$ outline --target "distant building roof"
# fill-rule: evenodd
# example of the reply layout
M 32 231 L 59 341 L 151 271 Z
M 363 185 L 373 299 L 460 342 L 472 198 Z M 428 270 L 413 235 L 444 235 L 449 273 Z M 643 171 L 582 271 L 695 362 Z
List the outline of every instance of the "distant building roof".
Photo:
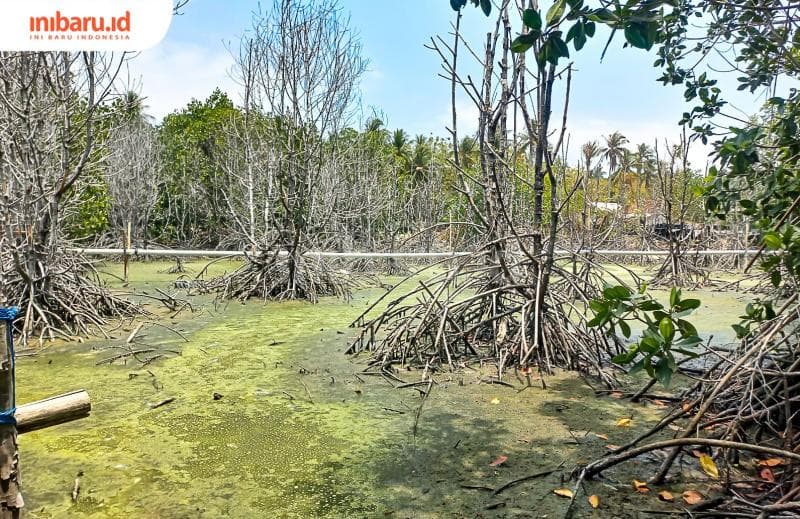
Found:
M 591 205 L 597 209 L 612 212 L 616 212 L 620 210 L 620 203 L 600 202 L 591 202 Z

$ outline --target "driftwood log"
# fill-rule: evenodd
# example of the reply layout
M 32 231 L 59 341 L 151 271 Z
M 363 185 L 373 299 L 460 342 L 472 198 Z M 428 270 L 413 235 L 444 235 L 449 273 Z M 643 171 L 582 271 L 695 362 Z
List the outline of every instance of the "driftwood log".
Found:
M 84 389 L 71 392 L 19 406 L 16 410 L 15 416 L 17 423 L 17 432 L 21 434 L 84 418 L 90 415 L 91 408 L 90 397 Z

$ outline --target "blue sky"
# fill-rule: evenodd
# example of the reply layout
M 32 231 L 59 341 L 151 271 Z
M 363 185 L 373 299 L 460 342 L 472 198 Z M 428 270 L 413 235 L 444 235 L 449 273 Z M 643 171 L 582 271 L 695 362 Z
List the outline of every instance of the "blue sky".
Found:
M 372 63 L 361 84 L 362 100 L 366 116 L 372 107 L 383 112 L 389 128 L 403 127 L 409 134 L 444 135 L 450 116 L 449 83 L 436 75 L 440 70 L 438 55 L 422 46 L 437 34 L 447 37 L 454 14 L 446 0 L 340 0 L 342 7 L 351 14 L 351 26 L 360 34 L 365 54 Z M 599 31 L 598 36 L 573 58 L 577 70 L 574 75 L 569 113 L 570 157 L 576 157 L 581 143 L 619 130 L 634 143 L 677 138 L 680 114 L 686 110 L 679 87 L 665 87 L 656 82 L 658 71 L 651 66 L 656 55 L 635 49 L 622 49 L 619 37 L 601 62 L 600 56 L 607 33 Z M 258 2 L 246 0 L 191 0 L 181 16 L 175 17 L 167 37 L 157 47 L 143 52 L 130 63 L 128 73 L 132 84 L 146 96 L 150 112 L 157 120 L 195 98 L 205 98 L 217 86 L 239 101 L 239 88 L 230 77 L 232 60 L 229 48 L 237 46 L 238 38 L 250 24 L 252 10 L 258 9 Z M 493 25 L 479 10 L 471 7 L 465 10 L 462 25 L 466 37 L 477 47 Z M 475 128 L 475 111 L 463 97 L 458 103 L 462 117 L 459 123 L 464 131 Z M 708 150 L 698 146 L 690 154 L 695 167 L 703 168 Z M 757 104 L 751 95 L 740 95 L 735 99 L 742 109 L 750 113 Z M 736 86 L 732 77 L 725 84 Z M 560 122 L 560 107 L 555 116 Z

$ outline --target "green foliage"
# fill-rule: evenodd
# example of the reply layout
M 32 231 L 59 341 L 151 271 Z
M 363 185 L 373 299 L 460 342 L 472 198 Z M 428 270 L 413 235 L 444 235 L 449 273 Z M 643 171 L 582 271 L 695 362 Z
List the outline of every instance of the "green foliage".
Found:
M 757 300 L 746 305 L 745 311 L 745 315 L 740 316 L 740 323 L 732 325 L 732 327 L 736 333 L 738 338 L 742 339 L 751 335 L 754 331 L 758 329 L 763 322 L 775 318 L 776 314 L 770 301 L 763 301 Z
M 469 0 L 475 7 L 479 6 L 485 15 L 488 16 L 491 14 L 492 6 L 491 0 Z M 467 4 L 467 0 L 450 0 L 450 4 L 453 10 L 459 11 Z
M 631 365 L 630 374 L 643 369 L 651 376 L 667 387 L 670 383 L 672 376 L 677 370 L 677 363 L 674 354 L 678 353 L 691 357 L 698 356 L 692 349 L 702 342 L 695 327 L 684 318 L 700 307 L 700 299 L 682 299 L 680 289 L 673 288 L 670 294 L 669 304 L 666 306 L 652 298 L 646 291 L 646 286 L 642 286 L 639 291 L 635 293 L 625 286 L 607 286 L 603 291 L 602 297 L 590 301 L 590 308 L 594 315 L 587 325 L 604 329 L 611 334 L 616 334 L 618 330 L 626 339 L 630 339 L 632 333 L 629 321 L 635 321 L 643 324 L 643 332 L 637 341 L 631 345 L 628 351 L 614 357 L 612 361 L 621 365 Z
M 577 52 L 584 47 L 588 39 L 595 36 L 597 23 L 604 24 L 612 30 L 609 43 L 617 31 L 622 30 L 626 41 L 625 46 L 629 45 L 640 49 L 649 50 L 662 39 L 661 26 L 664 15 L 663 7 L 677 4 L 677 0 L 650 0 L 643 2 L 615 2 L 611 11 L 608 6 L 594 7 L 584 5 L 584 0 L 555 0 L 547 10 L 544 19 L 547 27 L 542 30 L 542 17 L 540 11 L 533 9 L 526 9 L 523 13 L 522 21 L 527 30 L 514 39 L 510 47 L 513 52 L 522 53 L 534 48 L 537 61 L 541 67 L 546 63 L 557 65 L 559 60 L 570 56 L 567 44 L 571 42 Z M 564 35 L 562 25 L 572 22 Z
M 663 36 L 655 65 L 663 70 L 661 80 L 664 84 L 683 85 L 685 99 L 694 106 L 683 115 L 681 123 L 691 129 L 695 138 L 705 143 L 715 137 L 715 166 L 710 169 L 705 188 L 707 212 L 722 219 L 738 212 L 750 219 L 763 238 L 763 245 L 775 254 L 764 256 L 761 266 L 776 286 L 790 282 L 794 287 L 800 274 L 800 241 L 791 216 L 800 197 L 800 98 L 794 82 L 800 75 L 798 11 L 796 6 L 770 0 L 700 0 L 675 10 L 664 19 Z M 719 117 L 727 105 L 717 81 L 697 64 L 715 49 L 732 65 L 728 68 L 739 84 L 738 89 L 753 92 L 762 89 L 770 94 L 759 117 L 743 121 L 734 117 L 734 124 L 720 132 L 720 123 L 729 126 L 731 119 Z M 695 19 L 707 20 L 704 34 L 698 34 Z
M 153 230 L 163 232 L 165 240 L 187 242 L 195 239 L 205 245 L 217 245 L 220 233 L 226 232 L 223 223 L 227 211 L 222 210 L 222 173 L 215 164 L 215 155 L 223 145 L 224 134 L 223 129 L 234 120 L 241 117 L 241 113 L 223 91 L 217 89 L 204 101 L 192 100 L 185 108 L 166 116 L 159 129 L 159 136 L 164 149 L 163 166 L 163 185 L 152 222 Z
M 111 202 L 106 185 L 100 178 L 97 181 L 78 190 L 79 196 L 72 202 L 77 206 L 77 210 L 68 215 L 65 222 L 65 233 L 68 238 L 83 238 L 99 236 L 108 229 L 108 217 L 111 207 Z

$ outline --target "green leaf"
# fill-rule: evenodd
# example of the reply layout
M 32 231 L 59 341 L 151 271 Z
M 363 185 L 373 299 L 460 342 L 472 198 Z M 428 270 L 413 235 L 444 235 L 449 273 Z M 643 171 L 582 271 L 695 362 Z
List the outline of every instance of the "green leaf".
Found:
M 548 27 L 554 23 L 559 21 L 563 14 L 566 6 L 566 0 L 556 0 L 554 4 L 548 10 L 546 14 L 546 20 Z
M 606 304 L 599 300 L 595 299 L 589 301 L 589 305 L 590 309 L 596 313 L 602 312 L 608 308 Z
M 528 33 L 519 36 L 512 41 L 510 48 L 512 52 L 517 53 L 524 53 L 533 46 L 538 36 L 532 33 Z
M 618 17 L 611 11 L 605 8 L 601 8 L 595 10 L 589 14 L 587 18 L 592 21 L 599 22 L 607 24 L 618 21 Z
M 619 354 L 615 356 L 611 359 L 615 364 L 621 365 L 628 364 L 635 358 L 639 351 L 638 346 L 634 345 L 629 351 Z
M 542 27 L 542 22 L 540 14 L 537 10 L 531 9 L 525 9 L 523 13 L 523 23 L 529 28 L 540 32 Z
M 480 6 L 485 15 L 488 16 L 490 15 L 492 9 L 492 5 L 491 0 L 480 0 Z
M 679 351 L 679 348 L 689 347 L 693 347 L 702 342 L 702 338 L 696 335 L 694 336 L 685 337 L 674 345 L 678 348 L 674 348 Z
M 658 310 L 663 310 L 663 305 L 654 300 L 645 300 L 638 305 L 640 310 L 650 312 Z
M 676 305 L 676 309 L 680 311 L 691 310 L 698 309 L 701 305 L 701 301 L 697 299 L 686 299 L 681 301 Z
M 670 341 L 673 339 L 675 332 L 674 325 L 672 319 L 668 317 L 664 317 L 659 323 L 659 331 L 661 335 L 666 341 Z
M 668 362 L 663 359 L 657 363 L 655 367 L 655 377 L 664 387 L 669 387 L 673 371 L 669 366 Z
M 597 313 L 596 316 L 587 322 L 587 327 L 595 327 L 599 326 L 604 323 L 608 315 L 608 310 L 601 312 Z
M 623 335 L 626 339 L 629 339 L 631 335 L 631 331 L 630 327 L 624 320 L 620 320 L 618 323 Z
M 589 37 L 593 37 L 595 33 L 596 27 L 596 26 L 595 22 L 589 21 L 584 23 L 584 30 L 585 34 Z
M 624 35 L 628 43 L 637 48 L 650 50 L 655 42 L 658 34 L 658 24 L 655 22 L 645 22 L 631 21 L 625 25 Z
M 566 41 L 567 43 L 573 40 L 573 44 L 576 51 L 579 51 L 585 44 L 587 40 L 584 29 L 584 23 L 579 20 L 570 28 L 567 34 Z
M 607 287 L 603 290 L 603 294 L 606 299 L 613 300 L 625 300 L 629 299 L 631 295 L 631 291 L 626 286 L 618 285 L 614 286 Z
M 553 33 L 550 39 L 553 43 L 556 50 L 556 60 L 552 63 L 557 64 L 558 58 L 563 57 L 569 57 L 569 50 L 566 44 L 560 37 L 560 33 Z
M 450 4 L 452 9 L 456 11 L 460 11 L 459 10 L 466 5 L 466 0 L 450 0 Z
M 678 319 L 678 326 L 681 331 L 681 333 L 684 337 L 697 336 L 698 334 L 697 329 L 689 322 L 682 319 Z
M 671 290 L 670 295 L 670 307 L 675 307 L 680 302 L 680 298 L 681 292 L 679 288 L 675 287 L 674 286 Z
M 642 359 L 635 364 L 631 367 L 628 373 L 631 375 L 635 374 L 642 370 L 645 366 L 645 360 L 647 359 Z
M 736 333 L 737 334 L 737 338 L 743 338 L 749 334 L 749 330 L 743 326 L 738 324 L 733 324 L 732 327 Z
M 641 339 L 639 347 L 640 350 L 646 353 L 650 353 L 651 354 L 656 352 L 660 349 L 660 345 L 658 341 L 652 337 L 645 337 Z
M 763 240 L 767 247 L 773 250 L 776 250 L 781 248 L 783 244 L 783 240 L 781 238 L 777 233 L 773 232 L 769 232 L 764 235 Z

